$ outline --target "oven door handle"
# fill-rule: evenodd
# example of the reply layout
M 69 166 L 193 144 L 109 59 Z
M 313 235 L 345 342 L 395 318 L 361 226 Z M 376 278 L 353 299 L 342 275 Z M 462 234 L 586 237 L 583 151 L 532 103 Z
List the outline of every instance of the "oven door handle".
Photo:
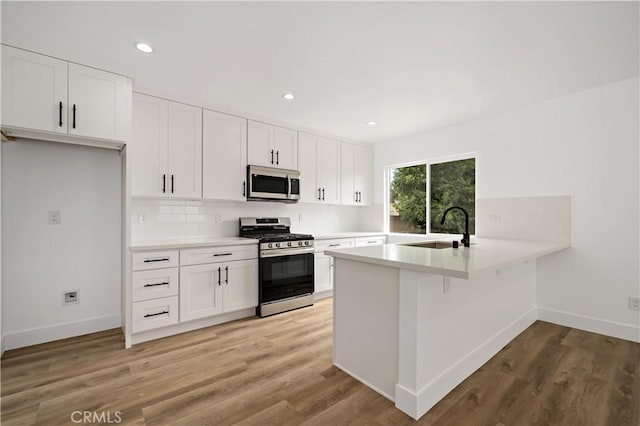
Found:
M 313 247 L 310 247 L 301 249 L 300 248 L 284 249 L 280 249 L 263 251 L 259 254 L 261 258 L 268 258 L 284 256 L 293 255 L 307 254 L 311 254 L 315 251 Z

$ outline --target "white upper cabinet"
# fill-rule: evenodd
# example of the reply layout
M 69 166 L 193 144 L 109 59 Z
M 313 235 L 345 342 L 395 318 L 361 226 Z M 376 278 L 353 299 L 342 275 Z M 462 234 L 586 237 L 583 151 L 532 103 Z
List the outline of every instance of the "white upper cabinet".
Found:
M 2 124 L 6 125 L 51 132 L 67 133 L 67 62 L 53 58 L 2 45 Z
M 371 193 L 372 151 L 370 148 L 343 142 L 341 145 L 341 198 L 342 204 L 353 205 L 370 205 L 371 201 Z
M 299 131 L 299 169 L 301 173 L 301 202 L 340 204 L 340 183 L 339 176 L 340 154 L 340 142 L 335 140 L 305 133 Z
M 9 128 L 9 133 L 20 136 L 64 142 L 79 143 L 84 140 L 88 145 L 111 146 L 100 142 L 90 143 L 92 139 L 124 142 L 128 139 L 131 127 L 131 96 L 132 84 L 131 79 L 123 76 L 2 45 L 2 125 Z M 54 134 L 49 139 L 46 134 Z
M 131 119 L 131 87 L 129 79 L 123 76 L 80 65 L 69 63 L 68 112 L 68 134 L 114 140 L 127 140 L 128 127 Z
M 132 187 L 132 196 L 140 196 L 192 198 L 201 198 L 202 194 L 202 109 L 150 96 L 134 93 L 133 135 L 129 150 L 131 161 Z
M 184 198 L 202 198 L 202 109 L 194 106 L 169 101 L 168 137 L 169 142 L 168 169 L 168 188 L 172 196 Z
M 203 199 L 217 199 L 241 201 L 245 200 L 246 195 L 247 135 L 247 119 L 207 110 L 203 110 L 203 117 L 203 189 Z
M 248 122 L 248 164 L 294 170 L 298 170 L 298 140 L 297 131 L 250 120 Z

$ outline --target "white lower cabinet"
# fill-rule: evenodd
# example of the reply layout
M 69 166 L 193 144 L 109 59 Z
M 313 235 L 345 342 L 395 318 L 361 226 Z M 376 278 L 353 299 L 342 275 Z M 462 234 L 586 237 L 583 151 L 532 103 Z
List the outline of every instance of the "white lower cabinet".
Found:
M 355 246 L 358 247 L 377 245 L 382 245 L 386 243 L 386 236 L 382 235 L 378 236 L 364 237 L 359 237 L 355 239 Z
M 258 306 L 258 259 L 250 259 L 227 262 L 221 262 L 180 267 L 180 322 L 203 318 L 219 314 Z
M 321 240 L 315 240 L 314 267 L 315 291 L 317 293 L 333 289 L 333 257 L 324 254 L 324 250 L 328 249 L 347 248 L 354 246 L 354 238 L 339 238 L 341 239 Z

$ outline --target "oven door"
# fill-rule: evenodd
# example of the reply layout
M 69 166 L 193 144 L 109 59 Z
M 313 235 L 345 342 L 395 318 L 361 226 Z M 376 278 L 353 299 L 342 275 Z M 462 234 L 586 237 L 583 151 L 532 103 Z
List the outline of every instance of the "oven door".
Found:
M 297 296 L 314 293 L 314 256 L 313 252 L 299 254 L 286 254 L 268 257 L 261 257 L 260 262 L 260 284 L 259 289 L 260 303 L 262 304 Z

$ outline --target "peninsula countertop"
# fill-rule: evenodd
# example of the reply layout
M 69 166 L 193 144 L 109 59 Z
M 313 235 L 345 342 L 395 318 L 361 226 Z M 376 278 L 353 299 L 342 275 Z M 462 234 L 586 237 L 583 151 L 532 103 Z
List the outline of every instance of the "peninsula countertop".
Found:
M 378 265 L 467 279 L 472 279 L 484 274 L 498 270 L 513 264 L 533 259 L 568 248 L 571 243 L 562 241 L 532 241 L 483 238 L 476 238 L 472 240 L 471 247 L 436 249 L 413 246 L 400 243 L 352 248 L 325 250 L 325 254 L 338 258 Z

